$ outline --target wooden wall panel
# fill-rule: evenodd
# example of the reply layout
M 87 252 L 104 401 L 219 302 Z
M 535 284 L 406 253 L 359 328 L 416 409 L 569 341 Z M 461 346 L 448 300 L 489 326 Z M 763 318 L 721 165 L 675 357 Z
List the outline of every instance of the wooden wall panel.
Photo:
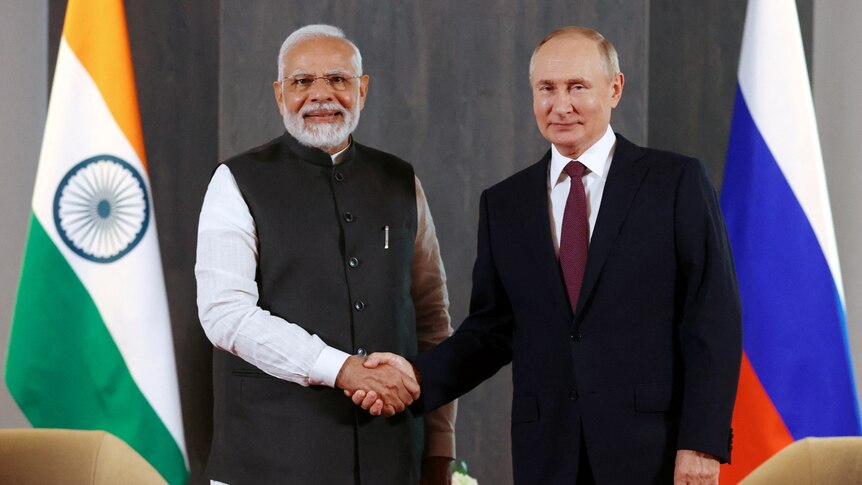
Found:
M 737 82 L 737 74 L 747 0 L 707 0 L 696 2 L 684 2 L 676 0 L 650 0 L 649 81 L 648 137 L 650 146 L 679 152 L 700 158 L 706 165 L 716 188 L 721 184 Z M 797 0 L 802 34 L 810 71 L 813 0 Z

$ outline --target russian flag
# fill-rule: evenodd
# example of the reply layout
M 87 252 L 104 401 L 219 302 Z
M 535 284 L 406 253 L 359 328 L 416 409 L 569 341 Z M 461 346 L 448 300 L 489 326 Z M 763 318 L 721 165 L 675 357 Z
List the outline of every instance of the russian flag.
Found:
M 733 424 L 735 435 L 732 466 L 722 466 L 721 483 L 736 483 L 772 455 L 795 440 L 811 436 L 860 435 L 860 416 L 849 353 L 840 265 L 795 0 L 749 0 L 738 75 L 738 85 L 721 197 L 721 202 L 734 255 L 743 305 L 744 353 Z

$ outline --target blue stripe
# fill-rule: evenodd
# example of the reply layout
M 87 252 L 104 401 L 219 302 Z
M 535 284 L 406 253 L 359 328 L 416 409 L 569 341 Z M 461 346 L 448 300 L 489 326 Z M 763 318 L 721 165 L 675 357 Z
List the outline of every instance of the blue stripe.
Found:
M 836 286 L 824 255 L 808 219 L 753 121 L 741 91 L 737 89 L 736 99 L 722 192 L 722 204 L 737 269 L 743 308 L 744 347 L 755 371 L 793 437 L 860 435 L 860 419 L 849 355 L 845 320 Z

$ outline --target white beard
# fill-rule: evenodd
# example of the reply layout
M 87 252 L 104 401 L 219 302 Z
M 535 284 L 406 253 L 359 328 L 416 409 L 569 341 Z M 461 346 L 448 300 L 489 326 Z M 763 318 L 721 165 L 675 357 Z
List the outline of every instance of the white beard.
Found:
M 360 115 L 359 102 L 355 103 L 351 110 L 345 110 L 343 106 L 334 102 L 332 103 L 316 103 L 303 106 L 297 114 L 290 113 L 283 105 L 283 120 L 286 130 L 303 145 L 317 148 L 326 151 L 340 146 L 357 127 Z M 343 119 L 339 122 L 312 124 L 306 124 L 303 115 L 314 110 L 327 110 L 338 111 L 342 113 Z

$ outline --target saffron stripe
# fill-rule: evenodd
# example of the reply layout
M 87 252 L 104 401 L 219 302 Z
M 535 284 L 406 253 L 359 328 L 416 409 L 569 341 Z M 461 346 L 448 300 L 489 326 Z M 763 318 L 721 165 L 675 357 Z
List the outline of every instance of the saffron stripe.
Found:
M 122 1 L 112 0 L 69 0 L 63 30 L 63 35 L 71 49 L 97 85 L 102 96 L 117 123 L 136 152 L 143 166 L 147 168 L 133 69 L 124 8 Z

